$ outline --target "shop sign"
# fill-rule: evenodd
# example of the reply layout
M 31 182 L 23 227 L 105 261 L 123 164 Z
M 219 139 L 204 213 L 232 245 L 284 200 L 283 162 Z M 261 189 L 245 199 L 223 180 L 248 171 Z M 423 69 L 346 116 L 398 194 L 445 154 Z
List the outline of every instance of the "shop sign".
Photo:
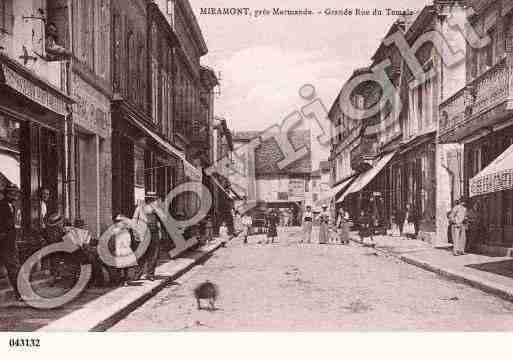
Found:
M 96 90 L 75 75 L 73 83 L 73 95 L 77 103 L 74 106 L 74 119 L 80 126 L 105 138 L 110 136 L 109 105 L 108 99 Z
M 305 197 L 305 180 L 303 179 L 290 179 L 289 182 L 289 200 L 297 200 L 295 201 L 303 200 Z
M 5 84 L 31 100 L 56 113 L 63 115 L 67 115 L 66 102 L 61 98 L 33 82 L 6 65 L 2 63 L 1 67 Z

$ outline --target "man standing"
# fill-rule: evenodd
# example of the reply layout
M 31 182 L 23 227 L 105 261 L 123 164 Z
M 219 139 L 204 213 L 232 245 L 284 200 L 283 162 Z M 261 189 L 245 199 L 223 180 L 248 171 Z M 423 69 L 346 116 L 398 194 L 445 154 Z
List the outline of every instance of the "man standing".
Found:
M 19 197 L 19 188 L 13 184 L 9 184 L 4 190 L 4 197 L 0 202 L 0 264 L 5 266 L 10 284 L 13 288 L 15 299 L 20 302 L 21 298 L 17 284 L 17 279 L 20 268 L 16 238 L 16 218 L 17 212 L 15 204 Z
M 329 242 L 329 229 L 330 215 L 327 209 L 327 205 L 322 205 L 322 210 L 319 216 L 320 221 L 319 222 L 319 244 L 328 244 Z
M 248 236 L 249 236 L 252 225 L 252 220 L 251 216 L 249 216 L 247 212 L 243 215 L 242 220 L 243 232 L 243 236 L 244 238 L 243 243 L 246 244 L 248 243 Z
M 449 215 L 449 220 L 451 224 L 453 245 L 453 254 L 457 256 L 465 254 L 466 240 L 466 233 L 467 211 L 465 199 L 461 199 L 451 211 Z
M 341 207 L 339 210 L 337 222 L 338 235 L 340 244 L 349 244 L 349 213 L 343 208 L 345 207 Z
M 43 232 L 46 228 L 46 224 L 48 213 L 48 202 L 50 198 L 50 193 L 49 189 L 43 187 L 40 191 L 40 213 L 39 217 L 40 227 Z
M 311 206 L 307 206 L 303 218 L 303 227 L 304 235 L 306 238 L 307 243 L 311 243 L 311 239 L 313 226 L 313 221 L 314 217 Z M 302 244 L 303 240 L 303 239 L 299 240 Z
M 146 263 L 147 267 L 147 271 L 146 278 L 151 281 L 155 281 L 155 272 L 159 257 L 161 241 L 161 228 L 160 221 L 155 210 L 154 204 L 157 199 L 157 196 L 155 192 L 147 192 L 145 196 L 145 202 L 136 209 L 133 219 L 136 221 L 141 221 L 146 224 L 150 233 L 150 242 L 147 249 L 142 258 L 142 263 Z
M 49 239 L 47 227 L 48 213 L 48 204 L 50 197 L 50 193 L 49 189 L 45 188 L 41 188 L 39 193 L 40 197 L 39 216 L 39 231 L 41 238 L 41 242 L 42 240 L 41 246 L 43 247 L 49 244 Z M 51 270 L 51 264 L 49 260 L 42 261 L 42 269 Z

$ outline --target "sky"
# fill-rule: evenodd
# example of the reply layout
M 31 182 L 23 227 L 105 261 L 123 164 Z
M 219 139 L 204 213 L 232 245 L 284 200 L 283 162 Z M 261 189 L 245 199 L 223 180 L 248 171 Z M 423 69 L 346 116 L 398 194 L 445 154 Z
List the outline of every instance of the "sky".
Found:
M 393 16 L 358 16 L 353 13 L 356 8 L 369 10 L 391 8 L 399 10 L 408 9 L 419 10 L 431 1 L 423 0 L 361 0 L 357 1 L 323 0 L 236 0 L 190 0 L 210 52 L 200 62 L 214 68 L 220 75 L 220 93 L 216 98 L 214 109 L 215 115 L 225 118 L 231 130 L 262 130 L 281 121 L 306 103 L 298 94 L 299 88 L 306 84 L 314 85 L 318 96 L 325 105 L 329 109 L 345 81 L 354 69 L 368 66 L 371 58 L 388 29 L 397 17 Z M 265 17 L 204 15 L 200 14 L 201 7 L 247 7 L 252 11 L 276 7 L 292 9 L 310 8 L 314 13 L 328 8 L 335 9 L 347 8 L 353 10 L 352 16 L 269 16 Z

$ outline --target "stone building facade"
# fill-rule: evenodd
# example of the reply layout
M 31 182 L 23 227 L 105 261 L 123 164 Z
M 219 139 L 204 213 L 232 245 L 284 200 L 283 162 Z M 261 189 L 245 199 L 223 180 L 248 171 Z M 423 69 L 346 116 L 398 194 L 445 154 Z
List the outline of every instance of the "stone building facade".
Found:
M 513 60 L 513 4 L 509 1 L 492 1 L 476 0 L 468 2 L 474 11 L 471 21 L 481 39 L 489 39 L 480 46 L 467 43 L 466 49 L 465 74 L 466 82 L 440 105 L 440 125 L 439 141 L 454 148 L 448 153 L 447 160 L 450 164 L 449 168 L 455 180 L 451 181 L 451 190 L 455 198 L 469 196 L 477 208 L 480 227 L 479 232 L 470 234 L 470 248 L 475 251 L 503 255 L 507 254 L 513 246 L 513 188 L 511 177 L 513 157 L 509 155 L 512 143 L 513 127 L 510 98 L 512 93 L 511 76 Z
M 207 166 L 211 160 L 209 147 L 213 114 L 213 88 L 218 83 L 213 70 L 200 65 L 199 59 L 208 51 L 196 19 L 188 1 L 108 0 L 3 0 L 0 5 L 0 137 L 0 189 L 10 182 L 18 185 L 23 193 L 20 202 L 20 246 L 25 257 L 41 245 L 40 235 L 41 207 L 39 196 L 42 187 L 50 190 L 49 212 L 59 212 L 72 223 L 86 226 L 96 237 L 112 223 L 112 215 L 123 214 L 131 216 L 138 201 L 143 199 L 145 191 L 155 191 L 162 197 L 178 184 L 190 179 L 202 181 L 201 167 Z M 203 154 L 196 153 L 190 145 L 206 138 Z M 184 208 L 190 201 L 180 198 Z M 186 79 L 184 87 L 178 79 Z
M 380 216 L 379 221 L 383 229 L 389 228 L 394 216 L 405 211 L 408 204 L 418 219 L 417 237 L 435 244 L 447 241 L 447 212 L 451 207 L 451 191 L 446 184 L 457 180 L 447 168 L 454 162 L 454 155 L 459 147 L 454 144 L 448 145 L 438 142 L 439 125 L 438 120 L 440 102 L 452 95 L 463 82 L 464 61 L 454 62 L 444 51 L 450 48 L 465 54 L 465 35 L 448 26 L 448 19 L 463 18 L 465 2 L 434 2 L 413 16 L 402 16 L 392 25 L 373 57 L 368 71 L 380 69 L 380 64 L 386 64 L 385 73 L 391 87 L 395 89 L 395 97 L 383 103 L 378 114 L 364 121 L 357 141 L 359 145 L 352 150 L 352 170 L 345 173 L 341 178 L 349 178 L 357 172 L 350 182 L 334 182 L 340 186 L 335 199 L 338 204 L 344 204 L 351 209 L 356 219 L 371 196 L 378 209 Z M 367 109 L 379 102 L 383 92 L 382 86 L 368 86 L 363 93 L 363 104 Z M 335 178 L 339 175 L 335 167 L 342 161 L 338 155 L 340 141 L 333 143 L 331 160 Z M 337 116 L 332 108 L 331 122 L 337 127 Z M 409 51 L 413 51 L 413 64 L 411 59 Z

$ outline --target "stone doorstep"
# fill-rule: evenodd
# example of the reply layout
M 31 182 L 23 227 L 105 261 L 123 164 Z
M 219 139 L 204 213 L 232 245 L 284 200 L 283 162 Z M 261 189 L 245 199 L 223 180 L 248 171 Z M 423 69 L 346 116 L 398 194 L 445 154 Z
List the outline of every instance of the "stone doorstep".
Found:
M 180 257 L 169 261 L 161 265 L 157 269 L 157 276 L 165 276 L 166 279 L 156 280 L 152 282 L 144 282 L 144 284 L 138 287 L 121 287 L 113 290 L 87 304 L 83 307 L 39 329 L 38 331 L 47 332 L 78 331 L 82 332 L 91 331 L 104 331 L 113 325 L 148 300 L 167 285 L 171 283 L 225 244 L 224 240 L 218 239 L 211 243 L 192 251 L 188 258 Z

